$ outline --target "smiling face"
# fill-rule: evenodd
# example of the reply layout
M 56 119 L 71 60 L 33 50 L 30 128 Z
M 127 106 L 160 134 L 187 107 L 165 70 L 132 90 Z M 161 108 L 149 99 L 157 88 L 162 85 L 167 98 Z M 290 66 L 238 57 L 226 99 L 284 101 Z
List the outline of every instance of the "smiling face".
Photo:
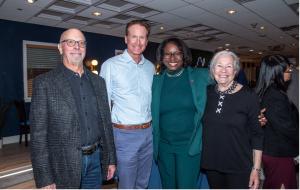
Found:
M 131 57 L 135 60 L 139 60 L 140 58 L 140 57 L 146 48 L 148 41 L 147 36 L 148 32 L 146 28 L 143 26 L 139 24 L 133 24 L 135 25 L 131 25 L 128 29 L 128 33 L 125 37 L 125 42 L 127 45 L 128 52 Z
M 165 66 L 166 66 L 168 70 L 173 71 L 177 70 L 183 67 L 183 54 L 181 50 L 175 44 L 171 42 L 171 43 L 166 44 L 163 51 L 164 52 L 163 57 L 163 62 Z
M 61 37 L 60 42 L 58 46 L 58 48 L 60 52 L 61 55 L 63 55 L 63 62 L 66 66 L 67 65 L 79 66 L 83 64 L 83 60 L 85 56 L 86 52 L 86 47 L 84 46 L 83 48 L 80 44 L 80 42 L 85 41 L 85 38 L 82 32 L 77 29 L 70 29 L 66 31 L 61 35 Z M 69 45 L 71 44 L 66 42 L 72 40 L 76 41 L 76 43 L 72 47 Z
M 234 60 L 232 56 L 230 55 L 220 55 L 218 59 L 216 60 L 216 64 L 214 65 L 213 72 L 214 79 L 215 79 L 219 86 L 228 87 L 233 81 L 235 77 L 236 73 L 236 71 L 234 67 Z

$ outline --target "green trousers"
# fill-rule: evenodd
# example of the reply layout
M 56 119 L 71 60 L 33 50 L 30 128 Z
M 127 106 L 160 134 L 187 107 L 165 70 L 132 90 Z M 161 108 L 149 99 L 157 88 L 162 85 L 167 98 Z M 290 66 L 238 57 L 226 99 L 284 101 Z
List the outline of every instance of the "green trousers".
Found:
M 200 171 L 200 154 L 193 156 L 188 155 L 186 148 L 183 152 L 171 152 L 168 150 L 159 147 L 158 160 L 158 167 L 160 172 L 162 183 L 162 187 L 165 189 L 174 189 L 178 188 L 183 189 L 190 189 L 197 188 L 197 183 Z

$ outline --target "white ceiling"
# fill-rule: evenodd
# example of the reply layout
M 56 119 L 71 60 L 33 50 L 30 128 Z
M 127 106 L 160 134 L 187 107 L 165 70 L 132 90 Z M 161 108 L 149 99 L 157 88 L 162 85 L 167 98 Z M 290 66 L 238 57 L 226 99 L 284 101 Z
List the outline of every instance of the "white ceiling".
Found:
M 185 40 L 190 47 L 203 50 L 213 51 L 219 48 L 228 48 L 243 56 L 260 57 L 259 52 L 263 52 L 263 54 L 274 53 L 282 53 L 290 56 L 294 56 L 298 57 L 299 45 L 299 21 L 298 12 L 299 0 L 38 0 L 34 3 L 30 4 L 25 0 L 0 0 L 0 19 L 10 20 L 63 28 L 77 27 L 84 31 L 123 37 L 124 36 L 125 24 L 134 19 L 145 19 L 149 21 L 152 26 L 150 41 L 159 42 L 168 37 L 175 36 Z M 236 10 L 235 14 L 231 15 L 226 12 L 232 9 Z M 96 11 L 100 12 L 101 16 L 94 16 L 92 13 Z M 226 47 L 225 44 L 231 44 Z M 263 25 L 264 29 L 260 29 Z

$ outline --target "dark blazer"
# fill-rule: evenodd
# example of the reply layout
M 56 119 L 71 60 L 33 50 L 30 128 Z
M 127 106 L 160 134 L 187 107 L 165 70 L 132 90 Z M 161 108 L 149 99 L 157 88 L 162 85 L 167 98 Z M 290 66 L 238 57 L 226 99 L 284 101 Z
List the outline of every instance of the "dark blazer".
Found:
M 36 184 L 38 188 L 55 183 L 57 188 L 73 188 L 75 189 L 80 187 L 82 154 L 81 149 L 79 118 L 76 103 L 62 63 L 55 69 L 45 74 L 40 75 L 34 79 L 33 86 L 33 92 L 31 104 L 30 118 L 31 128 L 31 157 L 34 176 Z M 85 72 L 90 78 L 96 95 L 99 120 L 101 131 L 101 135 L 100 148 L 103 177 L 106 178 L 107 174 L 108 165 L 116 163 L 115 151 L 112 130 L 111 118 L 110 114 L 105 83 L 103 79 L 89 71 Z
M 210 77 L 207 69 L 201 68 L 193 68 L 189 67 L 187 68 L 189 80 L 191 86 L 193 98 L 194 103 L 197 111 L 194 117 L 194 132 L 190 140 L 188 153 L 192 156 L 201 153 L 202 147 L 202 123 L 201 121 L 206 103 L 206 90 L 208 85 L 212 83 L 212 81 Z M 159 116 L 160 102 L 161 92 L 165 75 L 165 71 L 160 75 L 155 75 L 153 80 L 152 91 L 152 105 L 151 109 L 152 113 L 153 138 L 154 159 L 157 159 L 158 155 L 158 149 L 160 136 L 159 123 Z
M 264 128 L 264 135 L 265 133 L 264 142 L 264 148 L 263 153 L 267 155 L 278 157 L 293 157 L 298 155 L 299 151 L 298 149 L 299 145 L 299 132 L 298 117 L 297 109 L 293 109 L 290 103 L 286 94 L 274 86 L 270 86 L 267 90 L 262 99 L 262 107 L 267 109 L 265 115 L 268 120 L 267 124 Z

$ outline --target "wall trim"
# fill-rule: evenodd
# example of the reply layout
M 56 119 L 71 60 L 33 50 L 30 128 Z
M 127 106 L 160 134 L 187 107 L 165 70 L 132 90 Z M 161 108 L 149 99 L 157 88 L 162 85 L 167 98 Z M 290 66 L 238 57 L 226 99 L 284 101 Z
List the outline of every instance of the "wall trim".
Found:
M 3 142 L 0 142 L 0 148 L 2 144 L 3 145 L 8 144 L 19 143 L 19 135 L 17 135 L 13 136 L 3 137 L 4 138 L 0 140 L 1 141 Z M 22 142 L 25 142 L 25 135 L 23 135 L 22 140 Z M 28 134 L 28 141 L 30 141 L 30 134 Z

